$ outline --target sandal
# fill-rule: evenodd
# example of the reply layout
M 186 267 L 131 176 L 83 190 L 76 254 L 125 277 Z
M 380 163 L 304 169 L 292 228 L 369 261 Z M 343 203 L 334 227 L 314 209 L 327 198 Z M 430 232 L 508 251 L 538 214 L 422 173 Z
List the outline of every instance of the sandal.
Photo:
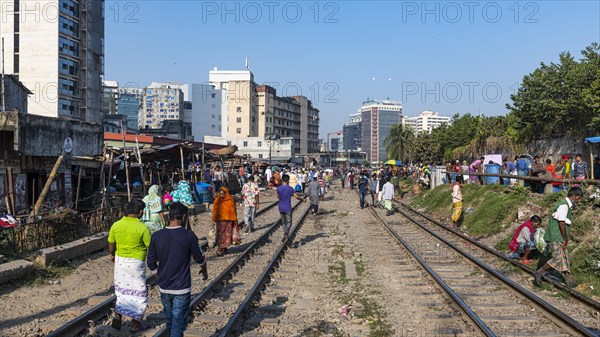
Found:
M 135 334 L 142 331 L 148 330 L 152 327 L 146 323 L 141 323 L 138 327 L 137 329 L 130 328 L 130 334 Z
M 120 318 L 114 317 L 116 318 L 113 318 L 111 323 L 111 327 L 116 330 L 120 330 L 122 325 L 122 320 Z

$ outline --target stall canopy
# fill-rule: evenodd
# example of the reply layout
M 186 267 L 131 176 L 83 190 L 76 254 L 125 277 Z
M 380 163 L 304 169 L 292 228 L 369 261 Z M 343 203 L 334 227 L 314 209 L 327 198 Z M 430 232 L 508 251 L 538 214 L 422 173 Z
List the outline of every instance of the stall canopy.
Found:
M 588 143 L 600 143 L 600 136 L 593 136 L 595 137 L 591 137 L 585 138 L 585 142 Z

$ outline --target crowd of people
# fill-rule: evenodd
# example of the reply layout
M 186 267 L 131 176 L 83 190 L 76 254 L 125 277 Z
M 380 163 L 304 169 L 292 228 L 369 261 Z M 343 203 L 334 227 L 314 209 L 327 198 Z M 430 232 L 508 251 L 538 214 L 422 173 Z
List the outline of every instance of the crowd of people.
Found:
M 190 260 L 200 263 L 204 280 L 208 278 L 205 255 L 197 244 L 198 239 L 187 223 L 188 209 L 195 202 L 192 187 L 188 181 L 180 180 L 176 187 L 152 185 L 143 199 L 134 199 L 125 205 L 123 218 L 112 225 L 108 238 L 109 248 L 114 264 L 115 291 L 117 298 L 114 317 L 111 324 L 114 329 L 121 329 L 123 315 L 132 318 L 130 332 L 135 333 L 148 328 L 142 321 L 147 306 L 146 267 L 156 272 L 169 336 L 183 336 L 188 315 L 191 287 Z M 333 181 L 339 180 L 341 188 L 357 189 L 360 207 L 383 207 L 389 215 L 393 214 L 392 200 L 396 197 L 402 198 L 401 177 L 426 185 L 430 184 L 433 165 L 416 164 L 399 167 L 384 166 L 376 168 L 347 168 L 325 169 L 315 168 L 242 166 L 236 171 L 240 190 L 239 201 L 243 207 L 244 233 L 250 233 L 256 229 L 255 217 L 260 207 L 260 193 L 265 188 L 276 189 L 283 233 L 282 242 L 287 242 L 292 225 L 292 198 L 310 202 L 311 214 L 318 215 L 319 204 L 331 190 Z M 509 245 L 513 258 L 521 259 L 524 264 L 531 265 L 540 256 L 534 282 L 540 286 L 544 272 L 552 268 L 563 274 L 567 284 L 572 287 L 567 250 L 571 223 L 571 210 L 582 197 L 582 189 L 571 187 L 566 198 L 556 204 L 545 230 L 540 215 L 534 215 L 517 229 Z M 224 256 L 231 245 L 239 245 L 242 240 L 238 223 L 236 200 L 228 188 L 227 176 L 219 166 L 205 168 L 202 179 L 216 191 L 212 207 L 211 230 L 214 234 L 215 256 Z M 446 167 L 447 181 L 451 182 L 452 200 L 452 227 L 458 227 L 463 208 L 462 189 L 465 183 L 481 183 L 479 177 L 462 174 L 485 171 L 484 157 L 468 165 L 465 161 Z M 566 155 L 555 167 L 549 159 L 544 167 L 544 173 L 556 177 L 590 178 L 587 165 L 578 154 L 573 162 Z M 517 156 L 514 162 L 503 160 L 502 168 L 517 175 L 541 174 L 542 170 L 538 156 L 531 163 Z M 567 188 L 562 183 L 556 186 L 560 190 Z M 511 178 L 500 182 L 512 184 Z
M 551 179 L 573 179 L 580 180 L 591 179 L 600 180 L 600 157 L 596 157 L 593 164 L 593 177 L 590 167 L 581 154 L 577 154 L 573 157 L 568 154 L 564 154 L 559 161 L 555 162 L 550 158 L 544 160 L 537 156 L 531 157 L 526 155 L 515 156 L 513 160 L 503 158 L 501 164 L 490 160 L 485 164 L 485 158 L 481 157 L 470 164 L 466 161 L 456 160 L 454 164 L 448 162 L 445 166 L 445 182 L 451 184 L 455 181 L 457 176 L 462 176 L 462 183 L 472 183 L 487 184 L 518 185 L 530 188 L 534 193 L 556 192 L 567 190 L 572 184 L 553 182 L 548 183 L 540 179 L 530 180 L 516 177 L 529 177 Z M 467 174 L 469 173 L 480 173 L 512 175 L 516 178 L 496 177 L 486 177 Z

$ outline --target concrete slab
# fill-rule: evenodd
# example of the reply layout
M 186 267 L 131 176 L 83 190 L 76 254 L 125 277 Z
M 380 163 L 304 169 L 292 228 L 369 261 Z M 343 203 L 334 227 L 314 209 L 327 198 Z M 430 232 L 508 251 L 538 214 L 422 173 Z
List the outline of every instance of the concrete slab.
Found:
M 47 266 L 52 263 L 58 263 L 66 261 L 92 253 L 106 248 L 108 244 L 107 240 L 108 236 L 108 232 L 103 232 L 62 245 L 51 247 L 39 250 L 36 253 L 36 261 L 42 265 Z
M 23 278 L 28 276 L 32 273 L 34 269 L 34 265 L 32 262 L 24 260 L 16 260 L 4 264 L 0 264 L 0 284 L 5 283 Z
M 350 280 L 354 280 L 358 279 L 358 275 L 353 260 L 345 260 L 344 263 L 345 263 L 346 279 Z

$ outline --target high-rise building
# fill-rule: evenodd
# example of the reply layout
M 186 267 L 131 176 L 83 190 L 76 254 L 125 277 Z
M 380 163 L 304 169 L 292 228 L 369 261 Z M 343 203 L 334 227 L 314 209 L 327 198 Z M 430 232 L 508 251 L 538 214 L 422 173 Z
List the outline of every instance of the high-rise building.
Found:
M 349 116 L 349 121 L 343 127 L 343 134 L 344 149 L 349 150 L 357 150 L 362 147 L 361 142 L 362 137 L 361 132 L 361 113 L 357 113 Z
M 384 100 L 370 100 L 364 102 L 359 110 L 361 114 L 362 150 L 367 153 L 367 160 L 372 163 L 379 163 L 384 162 L 387 158 L 386 148 L 384 144 L 385 139 L 390 133 L 392 126 L 400 124 L 402 119 L 402 105 L 400 101 Z
M 109 81 L 105 80 L 101 82 L 103 87 L 102 102 L 102 111 L 104 115 L 117 114 L 118 106 L 117 107 L 119 94 L 118 91 L 118 82 L 114 81 Z
M 117 102 L 118 109 L 118 113 L 124 115 L 126 118 L 127 127 L 130 129 L 139 130 L 139 113 L 141 106 L 141 101 L 139 97 L 135 94 L 123 93 L 124 94 L 119 94 Z
M 416 134 L 427 133 L 431 133 L 432 130 L 442 125 L 451 123 L 451 117 L 443 116 L 439 116 L 438 112 L 426 111 L 422 111 L 418 116 L 414 117 L 404 117 L 402 120 L 402 125 L 408 127 L 412 128 Z
M 291 98 L 300 105 L 300 153 L 306 154 L 307 153 L 316 153 L 320 151 L 319 140 L 319 123 L 320 119 L 319 115 L 320 111 L 311 104 L 313 103 L 304 96 L 292 96 Z
M 209 83 L 217 90 L 222 91 L 221 118 L 221 137 L 231 137 L 235 138 L 250 137 L 258 136 L 258 119 L 254 78 L 251 70 L 231 71 L 220 71 L 215 67 L 209 74 Z
M 102 120 L 102 88 L 101 79 L 104 69 L 104 0 L 48 0 L 28 1 L 0 0 L 1 25 L 0 30 L 0 38 L 4 38 L 4 61 L 6 73 L 15 75 L 34 94 L 29 97 L 28 105 L 29 113 L 39 115 L 54 117 L 65 115 L 100 124 Z
M 328 133 L 327 136 L 327 150 L 330 151 L 340 151 L 344 150 L 343 143 L 343 131 L 339 130 L 341 131 L 336 131 Z
M 168 120 L 183 120 L 184 100 L 184 96 L 182 90 L 178 88 L 172 88 L 170 84 L 166 83 L 158 83 L 154 82 L 145 89 L 142 101 L 142 108 L 139 129 L 158 129 L 162 128 L 163 121 Z

